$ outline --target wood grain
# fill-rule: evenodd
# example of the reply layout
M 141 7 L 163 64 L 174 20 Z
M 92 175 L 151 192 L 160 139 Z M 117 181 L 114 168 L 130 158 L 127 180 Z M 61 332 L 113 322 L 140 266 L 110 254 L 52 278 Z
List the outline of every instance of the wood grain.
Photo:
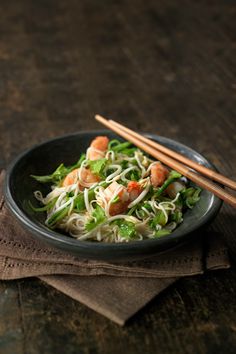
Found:
M 95 112 L 118 120 L 136 130 L 155 133 L 175 139 L 194 148 L 211 160 L 223 174 L 233 179 L 236 175 L 235 151 L 236 137 L 236 79 L 235 24 L 236 6 L 233 0 L 202 1 L 184 0 L 180 3 L 174 0 L 158 1 L 71 0 L 43 1 L 23 0 L 19 1 L 1 1 L 0 44 L 0 167 L 6 166 L 14 156 L 24 149 L 51 137 L 80 130 L 101 128 L 93 119 Z M 36 280 L 27 280 L 0 283 L 0 352 L 13 354 L 55 353 L 152 353 L 236 353 L 236 271 L 234 265 L 231 270 L 212 272 L 203 276 L 182 279 L 153 301 L 123 328 L 119 327 L 97 314 Z M 232 253 L 236 256 L 236 214 L 230 207 L 224 206 L 210 229 L 223 233 Z

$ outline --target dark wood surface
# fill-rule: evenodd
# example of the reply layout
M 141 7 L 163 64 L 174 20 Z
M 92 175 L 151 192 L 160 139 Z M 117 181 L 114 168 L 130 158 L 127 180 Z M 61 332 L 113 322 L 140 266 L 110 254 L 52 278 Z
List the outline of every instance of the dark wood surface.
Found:
M 236 177 L 236 65 L 236 4 L 234 0 L 209 1 L 171 0 L 162 1 L 150 0 L 57 1 L 39 0 L 8 1 L 2 0 L 0 6 L 0 166 L 4 167 L 22 150 L 51 137 L 85 129 L 100 129 L 93 117 L 96 112 L 128 124 L 132 128 L 148 132 L 154 132 L 180 141 L 194 148 L 214 162 L 221 172 L 231 177 Z M 0 282 L 0 354 L 37 353 L 199 353 L 236 353 L 236 266 L 229 270 L 219 271 L 180 280 L 156 298 L 122 328 L 36 279 Z M 232 254 L 236 255 L 236 212 L 231 208 L 225 205 L 211 227 L 224 235 Z

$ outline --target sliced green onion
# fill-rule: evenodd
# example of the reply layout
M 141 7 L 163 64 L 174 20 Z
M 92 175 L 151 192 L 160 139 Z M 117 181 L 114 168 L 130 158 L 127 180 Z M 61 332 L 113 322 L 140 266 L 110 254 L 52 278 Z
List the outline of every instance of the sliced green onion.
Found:
M 36 212 L 42 212 L 50 210 L 55 204 L 58 198 L 57 196 L 56 198 L 55 198 L 50 202 L 42 207 L 34 207 L 31 202 L 32 201 L 29 201 L 29 205 L 32 210 Z
M 160 237 L 165 236 L 170 234 L 172 232 L 170 230 L 162 229 L 155 232 L 155 237 L 158 237 L 156 238 Z
M 61 210 L 58 211 L 53 214 L 47 221 L 48 226 L 52 228 L 56 225 L 56 222 L 57 224 L 59 220 L 60 221 L 67 215 L 69 211 L 71 206 L 69 206 L 71 205 L 67 206 Z

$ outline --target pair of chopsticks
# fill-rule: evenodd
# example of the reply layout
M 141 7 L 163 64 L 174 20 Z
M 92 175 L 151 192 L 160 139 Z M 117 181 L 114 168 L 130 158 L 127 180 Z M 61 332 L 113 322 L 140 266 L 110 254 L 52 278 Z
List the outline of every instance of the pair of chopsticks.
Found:
M 227 203 L 236 208 L 236 198 L 215 183 L 206 178 L 207 177 L 221 184 L 236 190 L 236 182 L 194 161 L 162 145 L 147 138 L 112 120 L 108 120 L 99 115 L 95 115 L 95 119 L 124 138 L 166 165 L 177 171 L 202 188 L 211 192 Z M 202 174 L 195 173 L 192 169 Z

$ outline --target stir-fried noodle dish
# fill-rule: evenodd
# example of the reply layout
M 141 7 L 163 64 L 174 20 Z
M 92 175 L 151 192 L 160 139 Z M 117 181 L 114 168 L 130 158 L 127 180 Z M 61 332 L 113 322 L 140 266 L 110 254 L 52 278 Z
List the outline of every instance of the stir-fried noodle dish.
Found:
M 36 212 L 46 212 L 45 224 L 52 229 L 59 229 L 77 239 L 84 240 L 110 242 L 126 242 L 163 237 L 171 233 L 183 220 L 185 211 L 194 207 L 200 196 L 200 189 L 190 185 L 188 180 L 179 173 L 166 167 L 160 161 L 155 161 L 130 143 L 117 140 L 110 140 L 105 136 L 98 136 L 91 143 L 87 150 L 73 166 L 67 167 L 62 164 L 50 175 L 44 176 L 31 176 L 41 183 L 49 183 L 51 187 L 51 192 L 44 196 L 40 190 L 34 192 L 35 198 L 43 205 L 39 207 L 31 206 Z

